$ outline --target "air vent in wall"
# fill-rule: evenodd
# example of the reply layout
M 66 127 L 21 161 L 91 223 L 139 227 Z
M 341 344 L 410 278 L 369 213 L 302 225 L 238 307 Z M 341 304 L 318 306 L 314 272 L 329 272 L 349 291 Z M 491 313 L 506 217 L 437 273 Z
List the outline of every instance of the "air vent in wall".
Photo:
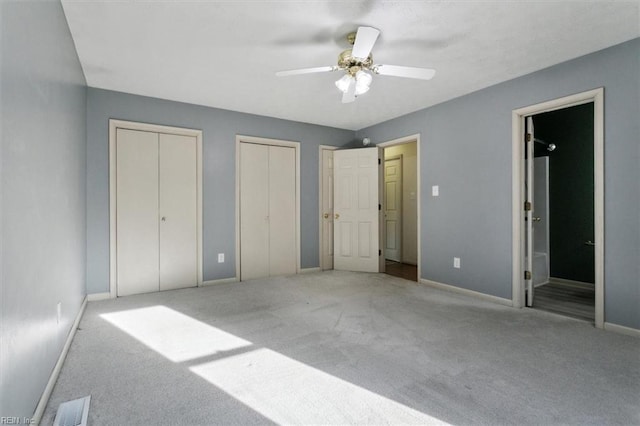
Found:
M 53 426 L 86 426 L 87 424 L 88 414 L 91 396 L 85 396 L 87 397 L 65 402 L 60 404 L 55 417 Z

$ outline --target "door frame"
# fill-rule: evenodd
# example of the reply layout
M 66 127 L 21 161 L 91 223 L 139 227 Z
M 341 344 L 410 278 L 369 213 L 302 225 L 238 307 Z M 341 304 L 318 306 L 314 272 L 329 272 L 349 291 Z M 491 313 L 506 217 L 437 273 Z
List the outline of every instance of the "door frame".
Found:
M 300 142 L 241 135 L 236 135 L 236 167 L 235 180 L 236 184 L 235 217 L 236 238 L 235 245 L 235 267 L 237 280 L 241 282 L 240 245 L 240 143 L 250 143 L 271 146 L 277 146 L 294 148 L 295 154 L 295 183 L 296 187 L 295 194 L 295 216 L 296 220 L 295 229 L 296 261 L 296 274 L 299 274 L 301 270 L 300 225 Z
M 323 196 L 324 192 L 323 181 L 323 172 L 324 168 L 323 153 L 324 150 L 333 151 L 338 150 L 339 147 L 327 145 L 319 145 L 318 149 L 319 157 L 319 168 L 318 172 L 319 186 L 318 185 L 319 193 L 319 200 L 318 211 L 319 225 L 318 229 L 319 233 L 319 263 L 320 271 L 325 270 L 324 266 L 323 245 L 324 240 L 323 239 L 323 208 L 324 200 Z
M 417 225 L 417 279 L 419 283 L 422 278 L 421 269 L 422 258 L 421 255 L 421 187 L 421 133 L 410 135 L 379 143 L 376 146 L 382 149 L 404 144 L 415 142 L 417 151 L 416 168 L 416 181 Z M 383 219 L 382 221 L 380 240 L 382 253 L 382 259 L 385 259 L 384 248 L 386 244 L 386 229 Z M 380 181 L 384 182 L 384 176 L 382 176 Z
M 109 262 L 110 266 L 109 277 L 109 298 L 117 298 L 117 254 L 116 250 L 117 208 L 117 193 L 116 189 L 117 168 L 116 145 L 117 129 L 122 129 L 196 137 L 196 163 L 197 205 L 196 210 L 197 216 L 196 220 L 197 250 L 197 287 L 203 286 L 203 273 L 202 202 L 202 144 L 203 134 L 202 130 L 184 128 L 115 119 L 109 119 L 109 232 L 110 236 L 109 245 Z
M 399 207 L 400 213 L 400 241 L 401 243 L 399 248 L 400 256 L 399 256 L 401 264 L 402 262 L 404 251 L 402 246 L 404 242 L 403 230 L 404 220 L 403 216 L 404 212 L 404 205 L 403 207 L 404 199 L 403 193 L 404 187 L 403 158 L 402 154 L 395 155 L 388 158 L 385 156 L 383 148 L 382 157 L 382 168 L 381 172 L 382 174 L 381 178 L 383 182 L 381 198 L 382 203 L 382 214 L 384 238 L 380 240 L 383 245 L 383 254 L 385 258 L 385 265 L 386 263 L 386 255 L 385 251 L 386 247 L 386 190 L 386 161 L 396 160 L 400 160 L 400 182 L 401 190 L 399 195 L 400 199 Z
M 512 266 L 512 302 L 514 307 L 520 308 L 524 306 L 524 278 L 525 262 L 524 237 L 525 227 L 523 209 L 525 199 L 524 176 L 525 172 L 523 139 L 525 128 L 525 117 L 588 103 L 594 103 L 594 205 L 595 271 L 595 327 L 604 329 L 604 173 L 604 87 L 595 89 L 512 110 Z

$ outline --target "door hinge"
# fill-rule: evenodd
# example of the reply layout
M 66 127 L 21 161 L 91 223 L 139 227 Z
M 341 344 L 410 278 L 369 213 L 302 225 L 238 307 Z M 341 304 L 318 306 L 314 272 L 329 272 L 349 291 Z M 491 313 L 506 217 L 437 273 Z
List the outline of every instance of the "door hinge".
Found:
M 524 206 L 524 211 L 531 211 L 532 209 L 532 203 L 528 201 L 525 201 Z
M 381 208 L 381 204 L 378 204 L 378 208 L 379 207 L 378 209 L 380 212 Z
M 526 136 L 526 142 L 530 142 L 532 137 L 532 134 L 531 133 L 527 133 Z
M 378 158 L 378 164 L 381 165 L 381 160 L 382 159 Z
M 526 280 L 530 280 L 532 279 L 532 275 L 530 271 L 525 270 L 524 273 L 524 279 Z
M 379 255 L 380 257 L 382 253 L 380 249 L 379 251 Z

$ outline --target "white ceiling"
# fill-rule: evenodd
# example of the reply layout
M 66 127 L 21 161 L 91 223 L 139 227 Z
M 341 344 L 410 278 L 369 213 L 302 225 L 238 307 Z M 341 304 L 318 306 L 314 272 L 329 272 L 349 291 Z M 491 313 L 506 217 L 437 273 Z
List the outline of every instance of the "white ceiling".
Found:
M 88 86 L 354 130 L 371 125 L 640 36 L 640 1 L 318 1 L 285 0 L 273 1 L 146 1 L 142 2 L 62 0 Z M 344 36 L 360 25 L 374 26 L 383 32 L 373 50 L 374 63 L 434 68 L 438 72 L 432 81 L 375 76 L 370 91 L 351 104 L 341 104 L 341 94 L 333 83 L 342 75 L 338 72 L 276 78 L 275 71 L 336 64 L 338 53 L 349 47 Z

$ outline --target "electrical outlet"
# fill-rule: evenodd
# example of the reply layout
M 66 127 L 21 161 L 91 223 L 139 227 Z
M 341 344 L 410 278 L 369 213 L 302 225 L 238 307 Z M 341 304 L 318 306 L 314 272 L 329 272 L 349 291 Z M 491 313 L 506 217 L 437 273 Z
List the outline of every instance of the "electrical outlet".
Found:
M 218 263 L 224 263 L 225 256 L 224 253 L 218 253 Z
M 458 257 L 454 257 L 453 264 L 454 268 L 458 268 L 458 270 L 461 266 L 461 259 Z
M 56 311 L 57 319 L 57 323 L 59 324 L 61 320 L 62 310 L 62 303 L 60 302 L 57 303 Z

